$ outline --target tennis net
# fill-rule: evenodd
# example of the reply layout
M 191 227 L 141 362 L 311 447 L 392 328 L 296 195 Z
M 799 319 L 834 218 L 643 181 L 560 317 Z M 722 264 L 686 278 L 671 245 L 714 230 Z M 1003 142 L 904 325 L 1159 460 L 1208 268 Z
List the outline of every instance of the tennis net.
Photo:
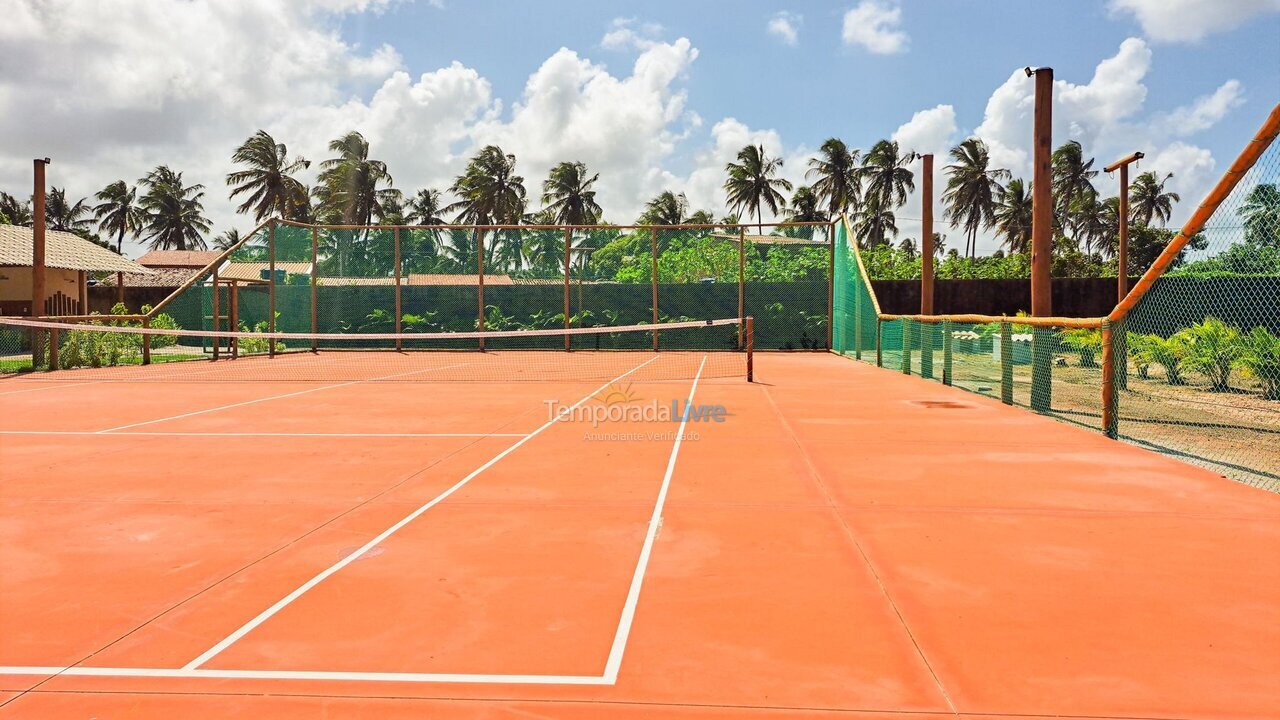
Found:
M 172 327 L 143 327 L 140 322 L 102 316 L 102 320 L 68 323 L 0 317 L 0 377 L 55 370 L 38 376 L 52 378 L 134 381 L 298 381 L 302 382 L 565 381 L 612 379 L 625 373 L 628 381 L 679 380 L 700 377 L 748 378 L 751 353 L 750 324 L 736 319 L 563 329 L 471 332 L 306 333 L 189 330 Z

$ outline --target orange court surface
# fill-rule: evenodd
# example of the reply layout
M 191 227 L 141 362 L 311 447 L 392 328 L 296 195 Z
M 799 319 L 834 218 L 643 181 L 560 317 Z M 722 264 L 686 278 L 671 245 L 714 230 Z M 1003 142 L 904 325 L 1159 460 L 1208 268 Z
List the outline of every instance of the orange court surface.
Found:
M 973 394 L 822 353 L 756 354 L 754 379 L 704 375 L 705 355 L 666 360 L 647 352 L 613 354 L 607 374 L 565 372 L 562 380 L 516 381 L 521 363 L 497 353 L 446 354 L 452 365 L 494 365 L 457 382 L 281 380 L 232 375 L 246 362 L 324 362 L 310 355 L 207 365 L 202 374 L 158 366 L 118 370 L 113 379 L 80 370 L 0 380 L 0 718 L 949 718 L 1275 718 L 1280 716 L 1280 497 L 1164 456 Z M 697 410 L 663 419 L 607 416 L 597 422 L 572 410 L 619 405 L 671 407 Z M 662 380 L 654 362 L 689 362 L 688 376 Z M 566 363 L 593 363 L 590 353 L 559 356 Z

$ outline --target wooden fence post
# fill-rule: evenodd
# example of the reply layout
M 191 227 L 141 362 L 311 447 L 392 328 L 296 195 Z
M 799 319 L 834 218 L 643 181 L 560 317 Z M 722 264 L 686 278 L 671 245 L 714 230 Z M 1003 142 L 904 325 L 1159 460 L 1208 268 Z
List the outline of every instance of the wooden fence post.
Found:
M 485 321 L 484 312 L 485 308 L 484 293 L 484 246 L 482 230 L 479 226 L 475 226 L 477 259 L 478 282 L 477 286 L 478 292 L 478 303 L 477 330 L 481 332 L 485 331 Z M 485 351 L 485 339 L 480 336 L 478 344 L 480 350 Z
M 652 323 L 656 326 L 659 322 L 659 313 L 658 304 L 659 300 L 658 287 L 658 273 L 659 273 L 657 235 L 656 228 L 650 226 L 651 250 L 651 271 Z M 659 348 L 659 331 L 655 328 L 652 334 L 653 351 L 657 352 Z
M 1000 322 L 1000 337 L 1001 341 L 1000 358 L 1001 380 L 1001 399 L 1003 403 L 1009 405 L 1013 404 L 1013 363 L 1012 326 L 1007 322 Z
M 564 259 L 564 295 L 563 299 L 564 311 L 564 326 L 566 331 L 571 330 L 571 237 L 572 229 L 566 226 L 565 230 Z M 566 332 L 564 339 L 564 347 L 566 351 L 570 351 L 572 347 L 572 336 Z

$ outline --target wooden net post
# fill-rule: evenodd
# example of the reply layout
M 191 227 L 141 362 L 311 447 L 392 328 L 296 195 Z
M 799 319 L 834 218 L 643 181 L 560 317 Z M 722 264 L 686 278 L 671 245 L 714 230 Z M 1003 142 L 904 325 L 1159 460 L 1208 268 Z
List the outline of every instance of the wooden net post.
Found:
M 268 249 L 269 269 L 268 292 L 268 333 L 276 333 L 276 223 L 273 222 L 269 230 L 269 245 Z M 274 359 L 277 341 L 273 338 L 268 340 L 268 356 Z
M 566 331 L 571 329 L 571 256 L 572 249 L 571 242 L 572 229 L 566 226 L 564 241 L 564 285 L 563 289 L 564 325 Z M 572 336 L 566 332 L 564 340 L 564 347 L 566 351 L 570 351 L 572 346 Z
M 745 229 L 740 226 L 739 231 L 738 256 L 738 271 L 737 282 L 738 288 L 739 348 L 743 347 L 745 342 L 745 296 Z
M 922 378 L 933 379 L 933 348 L 936 324 L 932 323 L 923 323 L 917 323 L 918 343 L 920 351 L 920 374 Z
M 48 331 L 49 343 L 49 350 L 48 354 L 49 370 L 58 370 L 60 367 L 60 346 L 59 331 L 56 327 Z
M 835 224 L 834 220 L 828 228 L 828 248 L 829 254 L 828 258 L 827 307 L 827 340 L 826 347 L 829 351 L 835 347 L 833 341 L 835 320 L 834 313 L 834 287 L 835 265 Z
M 232 331 L 238 331 L 239 327 L 238 296 L 238 283 L 233 281 L 230 287 L 229 310 L 229 326 Z M 230 345 L 232 359 L 238 359 L 239 341 L 239 337 L 232 337 Z M 315 349 L 313 339 L 313 350 Z
M 658 274 L 659 270 L 658 259 L 657 231 L 655 227 L 650 227 L 651 251 L 651 288 L 652 322 L 655 326 L 659 323 L 659 315 Z M 652 334 L 653 351 L 659 351 L 659 331 L 655 328 Z
M 911 375 L 912 348 L 912 335 L 915 330 L 916 323 L 908 319 L 900 319 L 901 329 L 901 352 L 900 367 L 902 374 Z
M 942 381 L 944 385 L 951 385 L 953 382 L 953 352 L 952 323 L 948 320 L 943 320 L 941 330 L 943 334 L 943 372 Z
M 862 343 L 863 327 L 862 323 L 863 305 L 863 294 L 855 284 L 854 297 L 854 350 L 856 359 L 862 360 Z
M 1052 317 L 1052 287 L 1051 270 L 1053 227 L 1052 168 L 1051 164 L 1052 144 L 1052 110 L 1053 72 L 1052 68 L 1040 68 L 1034 71 L 1035 85 L 1033 164 L 1032 253 L 1031 282 L 1031 316 Z M 1048 411 L 1052 404 L 1052 357 L 1056 336 L 1051 332 L 1032 332 L 1032 375 L 1031 406 L 1033 410 Z
M 1118 434 L 1117 399 L 1116 375 L 1115 368 L 1117 361 L 1115 350 L 1115 340 L 1112 323 L 1108 320 L 1104 320 L 1101 327 L 1102 345 L 1102 427 L 1105 435 L 1110 438 L 1116 438 Z
M 394 325 L 397 336 L 395 344 L 397 351 L 403 350 L 403 340 L 400 336 L 402 329 L 402 283 L 401 254 L 401 239 L 400 228 L 396 227 L 394 231 L 394 288 L 394 304 L 395 318 Z
M 1012 326 L 1007 322 L 1001 322 L 1000 327 L 1000 338 L 1001 342 L 1000 355 L 1001 385 L 1001 399 L 1003 403 L 1009 405 L 1013 404 L 1013 363 Z
M 922 265 L 921 288 L 920 315 L 930 315 L 934 314 L 934 267 L 933 208 L 933 178 L 934 158 L 933 154 L 924 154 L 922 158 L 922 224 L 921 255 Z
M 310 290 L 310 325 L 313 336 L 318 332 L 318 309 L 317 300 L 318 294 L 317 287 L 318 283 L 317 278 L 319 273 L 318 262 L 318 228 L 312 228 L 311 259 Z M 318 338 L 312 337 L 311 342 L 311 350 L 314 352 L 318 351 Z M 237 295 L 233 286 L 233 301 Z
M 46 259 L 46 190 L 45 183 L 47 159 L 34 159 L 33 164 L 33 200 L 32 215 L 33 245 L 31 273 L 32 279 L 32 292 L 31 317 L 36 318 L 44 314 L 46 289 L 45 263 Z M 44 360 L 43 351 L 44 338 L 48 333 L 33 328 L 32 338 L 33 368 L 39 367 Z
M 151 363 L 151 335 L 143 333 L 142 338 L 142 365 L 148 365 Z M 150 316 L 143 316 L 141 323 L 144 329 L 150 328 Z
M 216 266 L 212 276 L 212 308 L 211 321 L 213 333 L 212 339 L 212 358 L 215 362 L 220 359 L 220 347 L 221 339 L 217 334 L 220 328 L 220 299 L 219 276 Z
M 753 358 L 754 352 L 754 322 L 753 317 L 746 317 L 744 321 L 745 333 L 745 341 L 747 372 L 747 382 L 753 382 L 754 378 Z
M 877 367 L 883 367 L 883 349 L 882 347 L 883 323 L 877 316 L 875 336 L 876 363 Z
M 482 231 L 480 227 L 476 225 L 475 230 L 476 237 L 478 306 L 477 323 L 477 330 L 483 332 L 485 328 L 485 321 L 484 312 L 485 308 L 484 291 L 484 245 Z M 478 346 L 481 351 L 485 350 L 485 338 L 479 337 Z

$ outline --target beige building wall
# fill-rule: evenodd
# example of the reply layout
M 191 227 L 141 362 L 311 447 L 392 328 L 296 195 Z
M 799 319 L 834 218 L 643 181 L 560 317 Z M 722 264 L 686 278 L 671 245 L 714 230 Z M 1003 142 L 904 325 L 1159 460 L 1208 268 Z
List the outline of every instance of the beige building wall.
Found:
M 8 303 L 29 303 L 32 297 L 32 267 L 0 266 L 0 302 Z M 79 271 L 54 268 L 46 268 L 46 300 L 59 292 L 73 299 L 79 299 Z

